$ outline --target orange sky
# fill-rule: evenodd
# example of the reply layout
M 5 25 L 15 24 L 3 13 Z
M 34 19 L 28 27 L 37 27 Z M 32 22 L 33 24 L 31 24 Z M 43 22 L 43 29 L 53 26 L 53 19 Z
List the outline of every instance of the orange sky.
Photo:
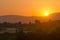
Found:
M 45 13 L 43 12 L 48 11 L 50 13 L 56 12 L 60 12 L 60 0 L 0 0 L 0 15 L 20 15 L 24 16 L 22 15 L 27 16 L 42 16 L 39 14 Z

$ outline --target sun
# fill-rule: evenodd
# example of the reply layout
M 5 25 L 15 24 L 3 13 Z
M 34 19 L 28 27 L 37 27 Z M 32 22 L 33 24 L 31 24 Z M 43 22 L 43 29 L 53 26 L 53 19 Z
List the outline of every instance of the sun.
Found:
M 50 13 L 46 12 L 45 11 L 44 16 L 49 16 L 49 14 Z

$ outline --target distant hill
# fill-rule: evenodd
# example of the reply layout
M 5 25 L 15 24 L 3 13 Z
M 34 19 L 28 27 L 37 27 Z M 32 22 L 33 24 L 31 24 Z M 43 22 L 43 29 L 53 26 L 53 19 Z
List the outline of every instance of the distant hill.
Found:
M 60 12 L 56 13 L 54 13 L 50 15 L 50 19 L 55 20 L 60 20 Z
M 24 16 L 12 15 L 6 15 L 4 16 L 0 16 L 0 23 L 4 22 L 15 23 L 20 22 L 25 23 L 29 23 L 30 22 L 35 23 L 33 22 L 37 19 L 40 19 L 40 17 L 30 17 Z
M 26 23 L 32 22 L 33 24 L 35 21 L 36 20 L 41 20 L 43 18 L 41 17 L 31 16 L 33 17 L 24 16 L 12 15 L 6 15 L 4 16 L 0 16 L 0 23 L 4 22 L 15 23 L 19 22 Z M 60 13 L 55 13 L 50 15 L 50 19 L 55 20 L 60 20 Z

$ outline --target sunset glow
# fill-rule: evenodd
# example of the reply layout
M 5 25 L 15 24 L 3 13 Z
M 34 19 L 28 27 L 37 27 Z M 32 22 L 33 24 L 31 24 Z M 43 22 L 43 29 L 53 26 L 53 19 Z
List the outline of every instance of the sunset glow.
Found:
M 47 12 L 45 12 L 44 15 L 47 16 L 50 14 Z
M 43 13 L 46 11 L 50 12 L 48 13 L 60 12 L 60 0 L 0 0 L 0 7 L 1 5 L 0 10 L 0 16 L 3 15 L 15 15 L 28 16 L 38 16 L 36 15 L 41 16 L 40 14 L 45 14 Z M 49 14 L 46 13 L 45 15 L 47 16 Z M 41 12 L 42 13 L 40 13 L 40 12 Z

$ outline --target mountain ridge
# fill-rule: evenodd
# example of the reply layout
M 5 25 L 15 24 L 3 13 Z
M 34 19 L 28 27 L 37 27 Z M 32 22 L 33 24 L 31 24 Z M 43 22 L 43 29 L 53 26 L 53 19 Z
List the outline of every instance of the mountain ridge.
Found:
M 12 23 L 16 23 L 18 22 L 27 23 L 31 22 L 34 23 L 36 19 L 37 20 L 41 20 L 42 18 L 43 17 L 33 16 L 25 16 L 13 15 L 3 15 L 5 16 L 0 16 L 0 23 L 7 22 Z M 55 13 L 50 15 L 50 19 L 55 20 L 60 20 L 60 13 Z

